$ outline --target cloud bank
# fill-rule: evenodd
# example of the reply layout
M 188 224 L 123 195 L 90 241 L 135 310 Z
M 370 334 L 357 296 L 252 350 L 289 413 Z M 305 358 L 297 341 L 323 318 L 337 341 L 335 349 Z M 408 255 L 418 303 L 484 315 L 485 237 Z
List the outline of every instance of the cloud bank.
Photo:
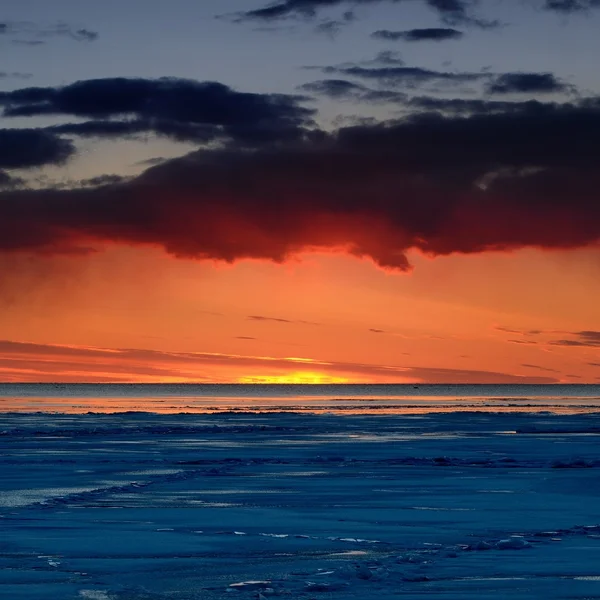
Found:
M 172 80 L 109 80 L 86 81 L 60 88 L 26 88 L 0 94 L 0 101 L 9 115 L 63 114 L 92 120 L 37 130 L 17 129 L 0 131 L 0 166 L 3 170 L 62 163 L 74 153 L 73 143 L 60 135 L 83 128 L 109 128 L 115 137 L 126 135 L 131 122 L 168 123 L 186 130 L 198 127 L 209 131 L 203 148 L 177 159 L 162 162 L 131 179 L 100 177 L 70 189 L 8 189 L 0 194 L 0 252 L 46 255 L 89 252 L 111 244 L 159 247 L 176 257 L 233 262 L 247 258 L 281 262 L 304 251 L 336 251 L 370 259 L 382 268 L 406 271 L 411 268 L 407 254 L 415 250 L 432 257 L 530 248 L 565 249 L 598 246 L 600 239 L 599 175 L 597 153 L 600 136 L 600 99 L 592 98 L 562 104 L 531 101 L 513 104 L 493 101 L 439 100 L 446 103 L 470 102 L 471 113 L 420 112 L 401 119 L 365 123 L 329 131 L 319 130 L 312 121 L 313 111 L 304 108 L 296 96 L 238 93 L 220 84 Z M 365 86 L 325 80 L 318 85 L 332 94 L 371 94 Z M 4 187 L 10 182 L 11 173 L 4 173 Z

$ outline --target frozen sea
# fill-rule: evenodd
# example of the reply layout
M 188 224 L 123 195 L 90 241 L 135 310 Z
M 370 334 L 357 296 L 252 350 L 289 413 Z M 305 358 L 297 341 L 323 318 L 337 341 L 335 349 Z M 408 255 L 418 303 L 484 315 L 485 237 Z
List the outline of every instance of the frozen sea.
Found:
M 241 599 L 281 598 L 377 599 L 600 598 L 600 386 L 309 386 L 114 386 L 16 385 L 0 385 L 0 597 L 12 600 Z
M 328 385 L 258 384 L 0 384 L 0 412 L 109 412 L 142 411 L 161 413 L 199 413 L 227 411 L 273 411 L 357 413 L 398 413 L 473 410 L 541 410 L 550 409 L 556 412 L 588 412 L 600 409 L 600 385 L 555 384 L 551 385 L 516 384 L 485 385 L 453 384 L 449 385 L 403 384 L 332 384 Z

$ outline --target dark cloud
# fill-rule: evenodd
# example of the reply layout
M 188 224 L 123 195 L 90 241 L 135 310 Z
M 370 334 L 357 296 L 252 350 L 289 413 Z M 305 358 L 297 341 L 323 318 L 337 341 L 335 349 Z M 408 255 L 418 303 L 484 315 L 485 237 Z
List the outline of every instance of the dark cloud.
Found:
M 379 59 L 357 63 L 308 68 L 318 69 L 327 74 L 333 74 L 375 82 L 378 86 L 413 88 L 428 85 L 432 85 L 445 88 L 478 82 L 485 84 L 483 90 L 488 94 L 494 95 L 511 94 L 525 94 L 570 93 L 576 91 L 573 86 L 564 82 L 551 73 L 494 73 L 485 70 L 478 72 L 440 71 L 405 65 L 400 60 L 384 62 L 382 55 L 378 55 Z M 522 110 L 526 105 L 521 102 L 510 103 L 478 99 L 452 99 L 421 97 L 411 100 L 414 107 L 460 113 L 485 112 L 493 111 L 502 112 L 513 109 Z
M 326 35 L 333 38 L 339 34 L 342 29 L 346 24 L 342 21 L 332 19 L 328 20 L 324 20 L 315 27 L 315 32 Z
M 318 33 L 324 34 L 333 38 L 346 26 L 355 21 L 356 17 L 354 11 L 345 11 L 340 19 L 325 19 L 316 25 L 315 30 Z
M 600 7 L 600 0 L 546 0 L 544 5 L 546 9 L 564 13 L 571 13 L 580 12 Z
M 464 33 L 458 30 L 450 28 L 424 28 L 420 29 L 415 29 L 399 31 L 385 30 L 379 30 L 372 33 L 371 38 L 389 41 L 396 41 L 400 40 L 409 42 L 430 41 L 439 41 L 456 40 L 463 37 Z
M 437 71 L 418 67 L 402 66 L 366 67 L 358 65 L 322 66 L 321 71 L 326 74 L 337 74 L 376 82 L 376 83 L 389 86 L 403 86 L 407 88 L 413 88 L 427 84 L 462 85 L 462 84 L 488 80 L 492 77 L 489 73 Z
M 8 173 L 0 169 L 0 190 L 5 189 L 11 189 L 22 186 L 24 184 L 24 180 L 21 178 L 12 176 Z
M 369 332 L 376 333 L 385 333 L 385 330 L 373 328 L 371 328 L 370 327 Z
M 540 330 L 533 329 L 529 330 L 518 330 L 503 326 L 495 326 L 494 329 L 507 333 L 513 334 L 526 335 L 538 335 L 544 333 L 544 331 Z
M 61 37 L 65 37 L 82 42 L 91 42 L 96 40 L 99 36 L 98 32 L 85 28 L 78 28 L 66 23 L 58 23 L 54 25 L 46 26 L 40 25 L 33 22 L 22 21 L 18 22 L 6 22 L 0 23 L 0 35 L 13 35 L 25 37 L 25 39 L 13 39 L 13 43 L 29 45 L 40 45 L 44 43 L 44 38 Z
M 235 339 L 246 340 L 254 340 L 258 339 L 256 337 L 248 336 L 235 336 L 234 340 Z
M 600 345 L 600 331 L 592 331 L 586 330 L 588 331 L 581 331 L 576 334 L 581 340 L 586 341 L 591 344 Z
M 236 14 L 235 20 L 240 21 L 250 20 L 257 21 L 271 21 L 296 17 L 307 19 L 315 19 L 321 10 L 347 5 L 358 6 L 372 6 L 387 3 L 397 3 L 404 2 L 408 0 L 280 0 L 263 7 Z M 498 22 L 478 18 L 474 15 L 473 10 L 478 0 L 419 0 L 436 13 L 443 22 L 452 25 L 467 25 L 484 28 L 491 28 L 499 26 Z
M 127 178 L 119 175 L 114 174 L 110 175 L 106 174 L 104 175 L 98 176 L 82 180 L 80 183 L 82 185 L 97 187 L 109 185 L 115 185 L 123 182 L 127 180 Z
M 269 321 L 283 323 L 292 323 L 293 321 L 291 320 L 279 318 L 270 317 L 255 315 L 251 315 L 247 317 L 249 320 L 260 321 Z
M 600 347 L 600 331 L 591 331 L 586 331 L 573 332 L 571 335 L 575 337 L 575 339 L 564 339 L 554 340 L 548 343 L 552 345 L 571 347 Z
M 298 143 L 249 149 L 243 145 L 217 150 L 200 150 L 153 167 L 130 181 L 95 188 L 22 190 L 0 193 L 0 251 L 42 253 L 75 252 L 110 243 L 162 247 L 173 256 L 228 261 L 250 258 L 281 262 L 298 253 L 317 249 L 339 251 L 371 259 L 383 268 L 409 270 L 406 252 L 415 249 L 432 256 L 514 250 L 521 248 L 565 249 L 597 246 L 600 242 L 600 206 L 596 200 L 600 181 L 597 152 L 600 135 L 600 107 L 590 99 L 579 104 L 545 105 L 530 111 L 463 117 L 444 117 L 428 114 L 382 123 L 351 126 Z M 580 338 L 591 345 L 592 337 Z
M 14 72 L 10 72 L 0 71 L 0 79 L 10 78 L 23 79 L 27 79 L 32 77 L 32 73 Z
M 391 90 L 374 90 L 363 85 L 354 83 L 343 79 L 326 79 L 304 84 L 298 88 L 303 91 L 320 95 L 337 100 L 342 100 L 363 103 L 370 103 L 374 104 L 383 103 L 398 103 L 405 102 L 407 98 L 406 94 Z
M 346 5 L 364 5 L 381 3 L 386 2 L 397 2 L 402 0 L 282 0 L 260 8 L 246 11 L 236 15 L 237 20 L 248 20 L 269 21 L 292 17 L 315 18 L 320 10 L 335 7 Z
M 591 362 L 587 364 L 589 364 L 589 366 L 591 366 L 600 367 L 600 363 Z
M 34 46 L 38 46 L 46 44 L 46 42 L 42 40 L 27 40 L 15 39 L 10 41 L 15 45 Z
M 109 78 L 81 81 L 59 88 L 26 88 L 0 93 L 0 105 L 4 106 L 4 117 L 22 117 L 46 115 L 69 115 L 92 119 L 86 122 L 60 125 L 52 128 L 52 132 L 72 135 L 118 137 L 151 131 L 180 141 L 207 142 L 234 139 L 251 145 L 277 141 L 288 141 L 296 139 L 304 133 L 302 127 L 308 124 L 314 111 L 300 106 L 301 97 L 278 94 L 257 94 L 237 92 L 222 84 L 171 78 L 153 80 L 137 78 Z
M 404 60 L 402 59 L 400 54 L 396 51 L 388 50 L 378 52 L 374 59 L 364 61 L 360 64 L 367 65 L 393 65 L 400 66 L 405 64 Z
M 288 319 L 271 317 L 258 315 L 251 315 L 247 317 L 249 320 L 263 322 L 272 322 L 292 324 L 292 323 L 301 324 L 314 325 L 318 325 L 318 323 L 302 320 L 290 320 Z
M 498 76 L 490 82 L 486 89 L 489 94 L 533 93 L 563 93 L 572 91 L 573 87 L 558 79 L 551 73 L 506 73 Z
M 80 41 L 94 41 L 100 36 L 97 32 L 86 29 L 78 29 L 73 33 L 74 38 Z
M 535 100 L 531 100 L 520 102 L 514 102 L 478 99 L 448 98 L 439 98 L 428 96 L 419 96 L 410 98 L 407 104 L 411 107 L 423 111 L 454 115 L 463 115 L 484 114 L 518 112 L 533 112 L 544 108 L 543 104 Z
M 29 168 L 53 164 L 57 165 L 63 163 L 76 151 L 72 143 L 46 131 L 34 129 L 0 129 L 0 169 Z
M 509 328 L 504 326 L 495 326 L 494 329 L 507 333 L 514 334 L 520 334 L 523 332 L 522 331 L 514 329 Z
M 535 369 L 545 371 L 547 372 L 560 373 L 560 371 L 555 369 L 545 367 L 533 364 L 521 363 L 523 367 Z
M 427 5 L 438 12 L 443 22 L 449 25 L 460 25 L 473 26 L 485 29 L 492 29 L 501 26 L 498 20 L 489 20 L 478 18 L 473 14 L 473 9 L 479 0 L 425 0 Z

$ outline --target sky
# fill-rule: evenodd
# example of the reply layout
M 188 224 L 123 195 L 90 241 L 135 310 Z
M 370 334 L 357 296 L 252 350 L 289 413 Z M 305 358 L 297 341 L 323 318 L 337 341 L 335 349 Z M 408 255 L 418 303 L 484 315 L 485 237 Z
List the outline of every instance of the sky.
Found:
M 599 0 L 169 0 L 103 0 L 4 0 L 0 18 L 0 382 L 481 383 L 596 383 L 600 381 L 600 159 Z

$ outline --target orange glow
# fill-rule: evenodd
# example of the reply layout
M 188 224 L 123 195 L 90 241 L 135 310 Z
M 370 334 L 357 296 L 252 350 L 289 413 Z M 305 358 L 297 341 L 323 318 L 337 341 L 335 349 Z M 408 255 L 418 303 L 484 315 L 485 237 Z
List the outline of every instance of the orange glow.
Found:
M 238 382 L 245 384 L 336 384 L 353 383 L 357 382 L 341 377 L 336 377 L 314 372 L 296 372 L 282 375 L 264 375 L 244 376 L 239 378 Z
M 551 382 L 594 383 L 600 381 L 600 346 L 577 339 L 577 332 L 600 332 L 598 256 L 592 251 L 554 253 L 530 251 L 428 259 L 417 255 L 410 257 L 416 268 L 412 274 L 391 274 L 357 258 L 313 253 L 280 266 L 255 260 L 226 265 L 174 259 L 157 250 L 114 249 L 83 258 L 54 258 L 40 264 L 23 263 L 12 269 L 15 279 L 3 279 L 0 288 L 0 381 L 229 382 L 285 383 L 401 382 L 515 382 Z M 37 344 L 41 348 L 24 350 L 10 342 Z

